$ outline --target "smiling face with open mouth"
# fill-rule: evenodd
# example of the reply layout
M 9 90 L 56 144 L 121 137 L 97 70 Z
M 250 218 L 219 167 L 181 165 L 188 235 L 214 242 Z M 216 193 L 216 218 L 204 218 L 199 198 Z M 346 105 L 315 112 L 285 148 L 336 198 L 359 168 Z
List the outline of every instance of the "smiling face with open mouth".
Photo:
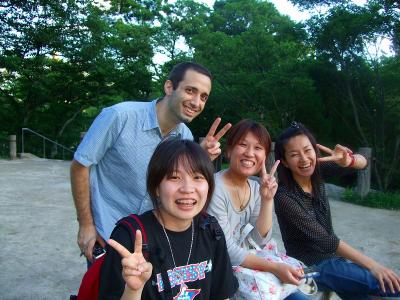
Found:
M 285 149 L 285 158 L 282 162 L 284 166 L 290 169 L 294 178 L 299 178 L 303 179 L 306 178 L 310 178 L 314 172 L 316 164 L 317 159 L 315 150 L 312 145 L 308 137 L 302 134 L 290 138 L 284 147 Z
M 246 177 L 254 175 L 260 171 L 263 162 L 266 157 L 266 151 L 264 147 L 256 136 L 252 132 L 248 132 L 240 142 L 234 146 L 231 151 L 228 152 L 228 156 L 230 157 L 230 169 L 236 173 Z
M 172 85 L 167 88 L 167 92 L 169 95 L 168 106 L 170 113 L 174 116 L 177 121 L 185 123 L 190 122 L 202 112 L 211 90 L 211 79 L 205 75 L 190 69 L 186 71 L 186 72 L 184 77 L 175 90 L 172 89 Z
M 208 182 L 202 174 L 198 172 L 188 172 L 182 162 L 179 162 L 178 167 L 170 176 L 166 175 L 161 182 L 157 190 L 157 193 L 160 200 L 159 211 L 161 215 L 164 226 L 171 230 L 179 231 L 189 227 L 193 218 L 202 210 L 206 202 L 209 188 Z

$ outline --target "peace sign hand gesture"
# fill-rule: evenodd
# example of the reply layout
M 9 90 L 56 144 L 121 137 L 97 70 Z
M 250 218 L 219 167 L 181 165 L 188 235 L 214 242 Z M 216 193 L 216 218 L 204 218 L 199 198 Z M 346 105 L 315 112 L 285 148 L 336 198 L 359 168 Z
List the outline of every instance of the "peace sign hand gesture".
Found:
M 215 159 L 221 154 L 221 150 L 219 141 L 231 127 L 232 125 L 228 123 L 217 133 L 215 133 L 222 119 L 218 117 L 213 123 L 209 131 L 206 136 L 200 144 L 203 149 L 206 150 L 211 160 Z
M 271 169 L 270 173 L 268 174 L 266 169 L 265 160 L 264 160 L 262 164 L 262 167 L 260 173 L 260 191 L 261 199 L 265 201 L 271 201 L 273 198 L 277 190 L 278 186 L 278 184 L 276 180 L 274 175 L 280 162 L 279 160 L 276 161 Z
M 152 264 L 146 261 L 143 255 L 142 250 L 142 235 L 139 229 L 136 231 L 135 240 L 134 253 L 132 253 L 123 246 L 114 240 L 110 239 L 107 243 L 116 250 L 120 254 L 122 258 L 121 262 L 123 267 L 122 272 L 123 279 L 125 280 L 127 287 L 134 291 L 141 291 L 147 281 L 151 277 L 152 269 Z
M 317 147 L 321 150 L 329 155 L 325 157 L 322 157 L 318 158 L 319 163 L 320 162 L 333 161 L 342 167 L 346 167 L 350 165 L 352 161 L 352 157 L 353 153 L 350 149 L 344 146 L 337 144 L 333 150 L 329 148 L 319 144 L 317 144 Z

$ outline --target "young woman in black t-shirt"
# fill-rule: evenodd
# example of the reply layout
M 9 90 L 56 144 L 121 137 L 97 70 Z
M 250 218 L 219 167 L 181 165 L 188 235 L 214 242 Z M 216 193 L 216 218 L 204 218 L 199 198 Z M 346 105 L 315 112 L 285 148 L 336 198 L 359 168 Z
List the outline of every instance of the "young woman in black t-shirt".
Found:
M 279 187 L 275 197 L 275 208 L 287 254 L 301 260 L 308 265 L 314 265 L 321 275 L 315 279 L 320 289 L 334 291 L 343 299 L 370 299 L 368 295 L 387 296 L 400 296 L 400 277 L 391 270 L 383 266 L 355 249 L 336 236 L 332 226 L 330 209 L 321 176 L 328 173 L 337 174 L 349 169 L 364 169 L 367 165 L 367 161 L 361 154 L 355 154 L 349 149 L 341 145 L 336 145 L 333 150 L 316 143 L 315 139 L 308 129 L 301 124 L 293 122 L 291 127 L 285 130 L 278 138 L 275 145 L 275 158 L 281 161 L 278 171 L 279 181 Z M 319 149 L 329 155 L 320 158 Z
M 213 166 L 206 152 L 197 144 L 191 141 L 173 139 L 162 142 L 156 149 L 149 163 L 147 175 L 147 188 L 155 209 L 139 216 L 144 226 L 148 239 L 148 260 L 144 257 L 142 249 L 142 234 L 138 229 L 133 242 L 129 231 L 124 226 L 116 226 L 108 243 L 109 247 L 102 267 L 100 281 L 100 299 L 227 299 L 235 294 L 238 284 L 233 274 L 224 236 L 215 219 L 207 215 L 205 211 L 214 189 Z

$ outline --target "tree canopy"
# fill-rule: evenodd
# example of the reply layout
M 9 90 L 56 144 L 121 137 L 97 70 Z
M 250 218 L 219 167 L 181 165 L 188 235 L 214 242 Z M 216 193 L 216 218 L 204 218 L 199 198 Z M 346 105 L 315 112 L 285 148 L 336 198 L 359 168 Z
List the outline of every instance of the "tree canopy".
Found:
M 79 142 L 80 131 L 85 131 L 102 108 L 125 100 L 148 101 L 162 94 L 162 86 L 167 74 L 173 65 L 184 60 L 194 60 L 207 66 L 213 74 L 213 88 L 205 110 L 190 126 L 197 137 L 205 135 L 212 121 L 219 115 L 232 124 L 246 117 L 262 122 L 274 137 L 293 120 L 301 121 L 315 133 L 319 141 L 331 145 L 340 142 L 353 148 L 368 146 L 374 149 L 374 186 L 383 190 L 398 188 L 400 139 L 400 126 L 398 121 L 400 114 L 400 2 L 391 0 L 372 0 L 360 7 L 349 1 L 327 0 L 291 0 L 298 8 L 311 11 L 312 17 L 307 22 L 297 23 L 278 12 L 271 2 L 258 0 L 217 0 L 212 8 L 193 0 L 178 0 L 172 3 L 164 0 L 113 0 L 100 4 L 87 0 L 35 0 L 20 1 L 0 0 L 0 116 L 1 120 L 0 137 L 21 132 L 21 128 L 28 127 L 74 149 Z M 390 41 L 391 52 L 378 51 L 384 41 Z M 164 55 L 168 61 L 161 63 L 153 60 L 156 53 Z

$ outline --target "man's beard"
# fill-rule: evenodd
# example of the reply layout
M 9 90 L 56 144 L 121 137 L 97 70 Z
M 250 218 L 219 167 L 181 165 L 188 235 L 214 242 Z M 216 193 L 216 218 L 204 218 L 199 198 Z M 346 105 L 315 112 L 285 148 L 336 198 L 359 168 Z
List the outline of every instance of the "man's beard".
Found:
M 192 117 L 187 116 L 180 110 L 181 106 L 185 109 L 181 103 L 180 101 L 179 104 L 180 105 L 171 105 L 170 108 L 171 113 L 172 113 L 177 120 L 181 123 L 187 124 L 191 122 L 197 115 L 196 115 Z

